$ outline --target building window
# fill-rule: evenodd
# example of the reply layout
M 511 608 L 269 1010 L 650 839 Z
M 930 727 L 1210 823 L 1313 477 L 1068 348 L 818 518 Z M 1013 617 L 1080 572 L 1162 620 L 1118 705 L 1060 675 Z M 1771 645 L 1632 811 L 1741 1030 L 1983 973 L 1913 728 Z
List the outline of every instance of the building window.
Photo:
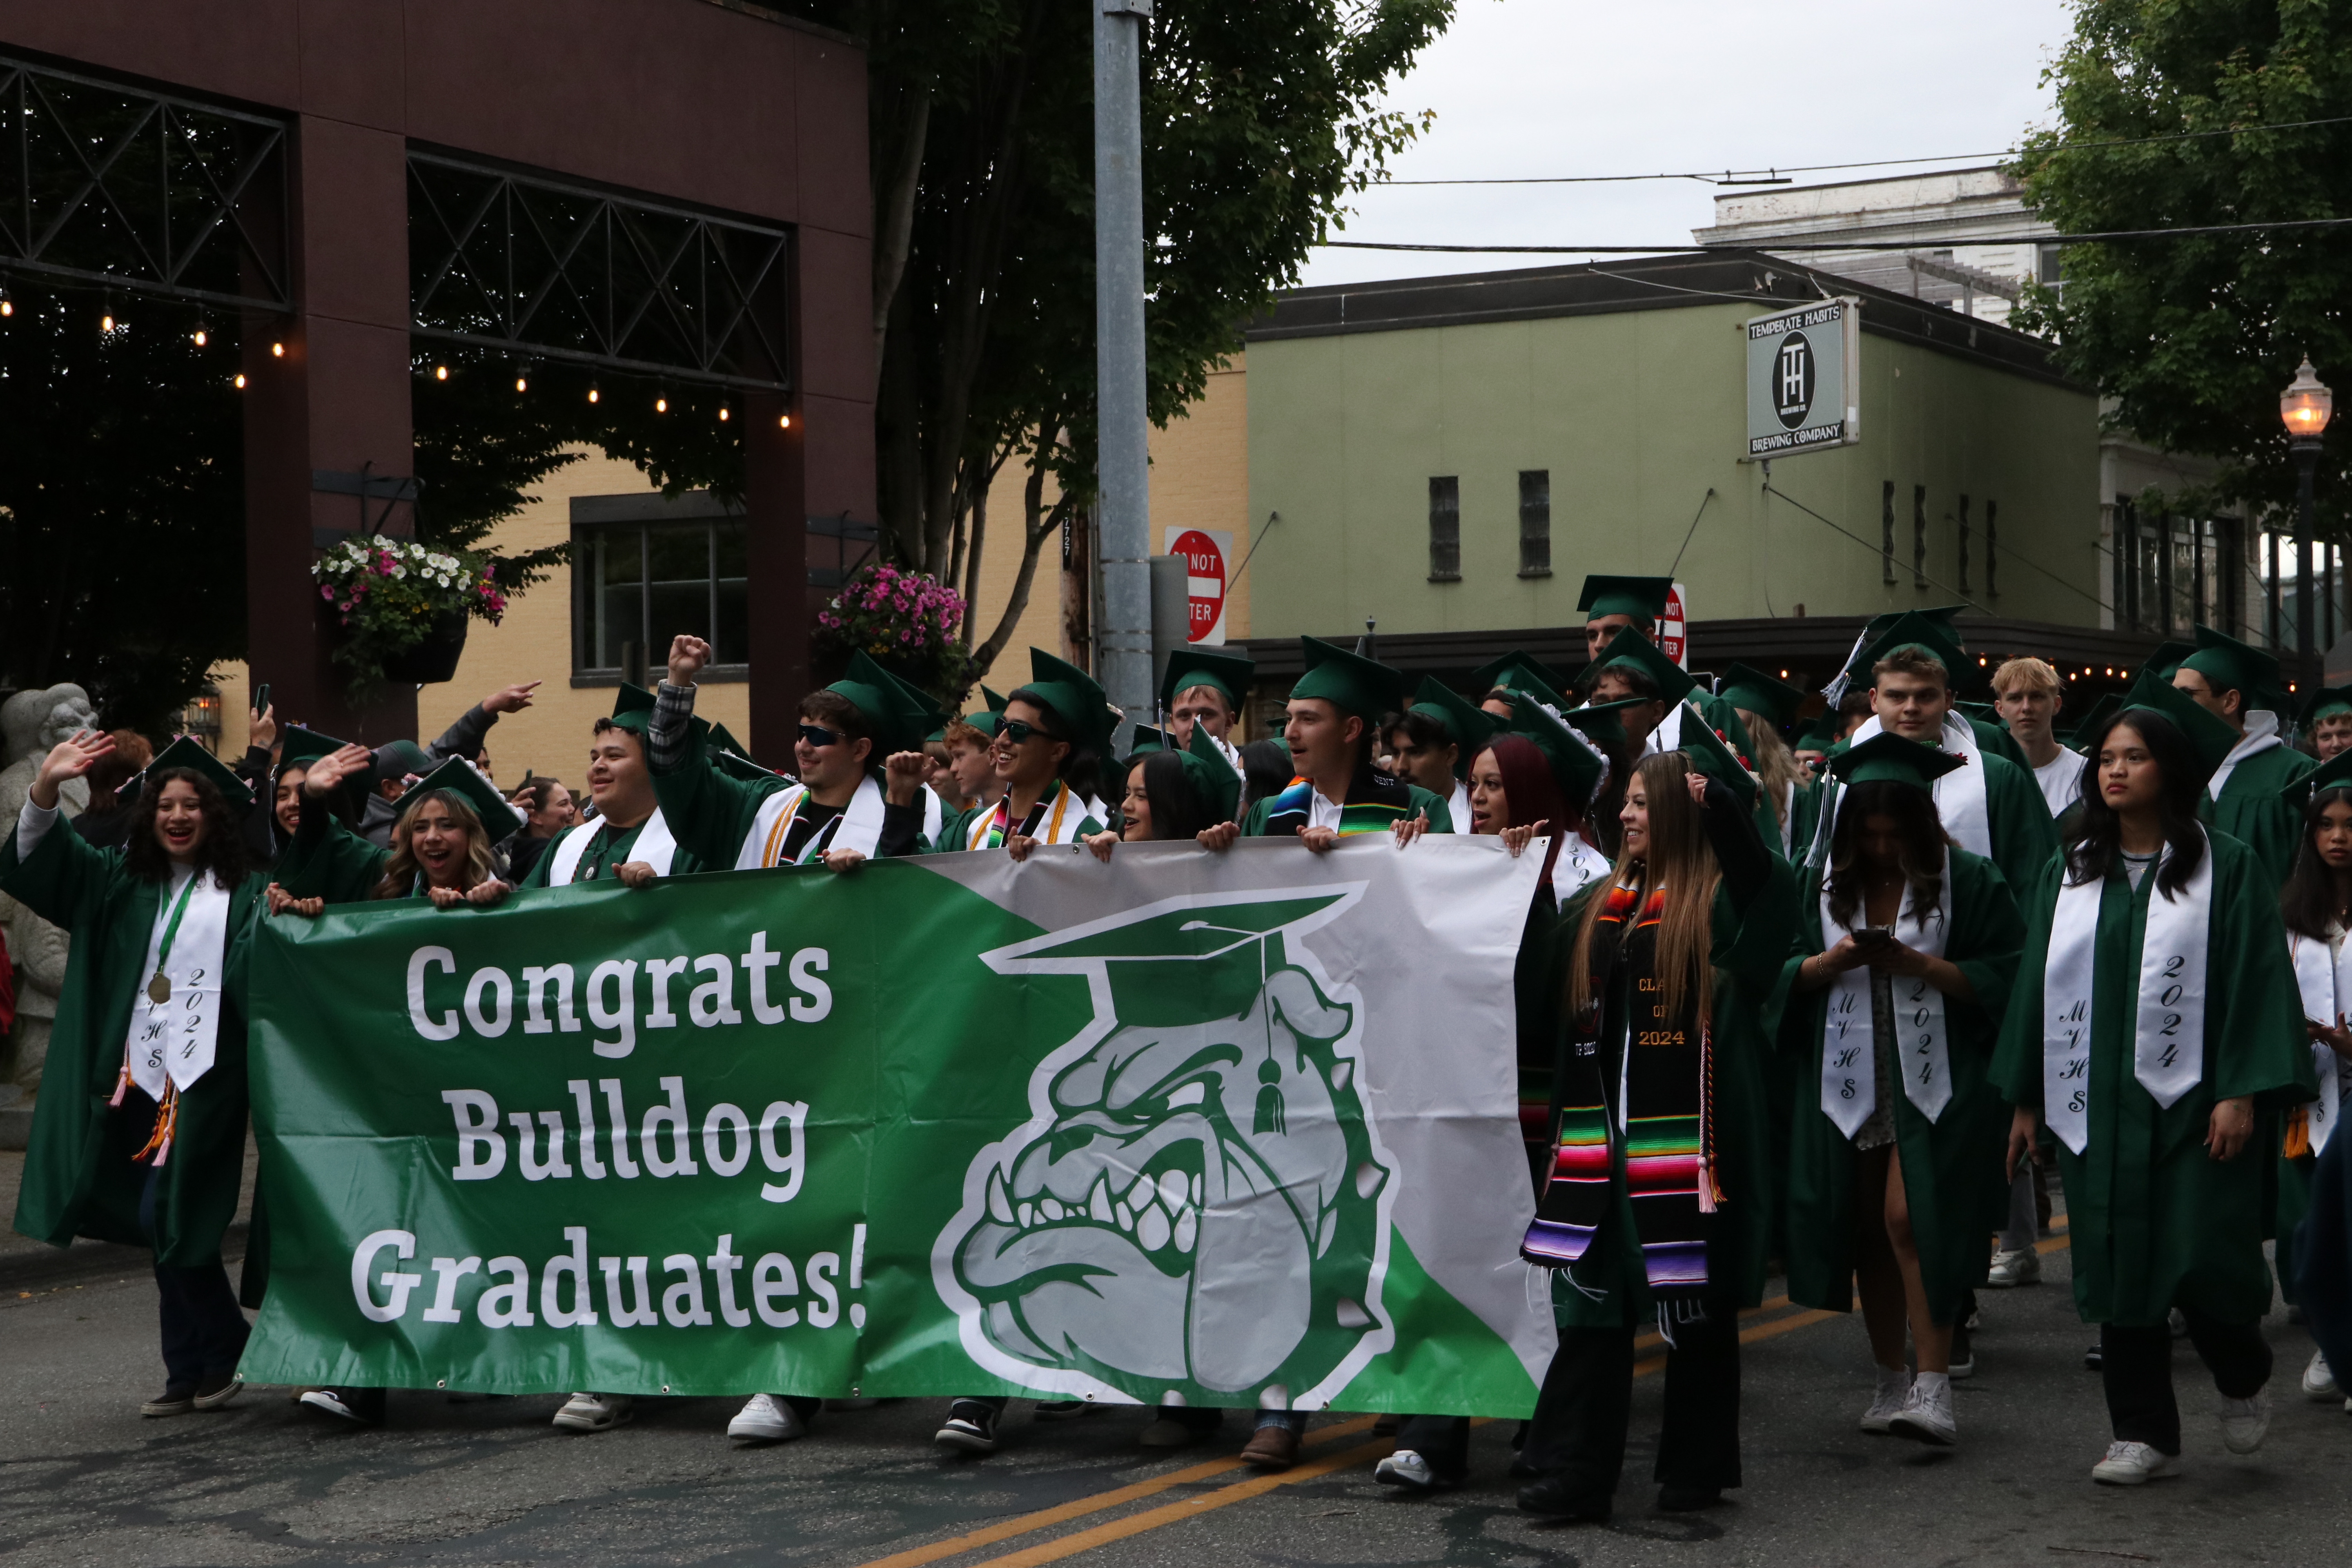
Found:
M 573 526 L 574 675 L 643 681 L 677 633 L 692 634 L 711 642 L 713 673 L 740 674 L 748 665 L 748 548 L 745 524 L 740 520 L 652 523 L 614 522 Z
M 1895 482 L 1889 479 L 1883 482 L 1882 503 L 1882 582 L 1891 586 L 1896 582 L 1895 553 Z
M 1913 547 L 1913 571 L 1916 589 L 1925 589 L 1930 586 L 1927 573 L 1928 531 L 1926 501 L 1927 489 L 1923 484 L 1914 488 Z
M 1970 546 L 1969 497 L 1964 494 L 1958 496 L 1957 553 L 1958 575 L 1958 591 L 1965 595 L 1970 591 Z
M 1997 503 L 1989 498 L 1984 507 L 1984 579 L 1986 595 L 1990 597 L 1998 596 L 1997 574 L 1998 553 Z
M 1518 474 L 1520 577 L 1549 576 L 1551 573 L 1549 481 L 1548 470 L 1523 470 Z
M 1428 481 L 1429 578 L 1432 582 L 1452 582 L 1460 580 L 1460 520 L 1458 476 L 1433 477 Z

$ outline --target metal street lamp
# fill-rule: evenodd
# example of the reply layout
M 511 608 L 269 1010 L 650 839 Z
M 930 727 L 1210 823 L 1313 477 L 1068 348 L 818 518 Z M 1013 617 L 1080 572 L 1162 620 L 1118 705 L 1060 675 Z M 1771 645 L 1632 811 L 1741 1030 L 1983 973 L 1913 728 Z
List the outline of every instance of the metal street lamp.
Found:
M 2312 558 L 2315 515 L 2314 486 L 2315 465 L 2322 447 L 2322 437 L 2332 416 L 2333 393 L 2316 379 L 2315 368 L 2305 354 L 2292 384 L 2280 396 L 2281 417 L 2289 436 L 2290 448 L 2298 463 L 2298 550 L 2299 566 L 2297 632 L 2298 653 L 2306 676 L 2313 657 L 2314 596 Z

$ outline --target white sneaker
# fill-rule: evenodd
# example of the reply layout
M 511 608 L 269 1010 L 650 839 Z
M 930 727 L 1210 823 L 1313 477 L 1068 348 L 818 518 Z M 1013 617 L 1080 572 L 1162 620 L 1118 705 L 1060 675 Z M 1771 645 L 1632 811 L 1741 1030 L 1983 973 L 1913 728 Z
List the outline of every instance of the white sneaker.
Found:
M 1878 1383 L 1874 1400 L 1859 1422 L 1861 1431 L 1874 1435 L 1887 1435 L 1893 1419 L 1907 1406 L 1912 1387 L 1912 1379 L 1908 1372 L 1877 1369 Z
M 752 1395 L 729 1426 L 726 1434 L 731 1438 L 751 1442 L 771 1443 L 794 1440 L 807 1435 L 807 1426 L 796 1410 L 781 1397 L 762 1393 Z
M 1447 1484 L 1433 1469 L 1423 1456 L 1415 1451 L 1401 1449 L 1381 1459 L 1375 1468 L 1374 1479 L 1379 1484 L 1412 1490 L 1430 1491 L 1439 1489 Z
M 1958 1437 L 1948 1379 L 1923 1376 L 1914 1380 L 1907 1403 L 1891 1419 L 1886 1429 L 1892 1435 L 1913 1438 L 1934 1446 L 1955 1447 Z
M 2315 1352 L 2302 1376 L 2301 1390 L 2305 1398 L 2316 1403 L 2326 1403 L 2342 1397 L 2342 1391 L 2322 1352 Z
M 573 1394 L 553 1416 L 552 1423 L 558 1428 L 584 1433 L 604 1432 L 626 1423 L 633 1418 L 634 1396 L 583 1392 Z
M 2096 1482 L 2112 1485 L 2139 1485 L 2150 1480 L 2177 1475 L 2182 1469 L 2179 1457 L 2164 1455 L 2146 1443 L 2132 1441 L 2111 1442 L 2104 1459 L 2093 1468 L 2092 1478 Z
M 2249 1455 L 2258 1451 L 2264 1439 L 2271 1421 L 2271 1405 L 2265 1394 L 2259 1394 L 2248 1399 L 2221 1399 L 2218 1414 L 2225 1446 L 2232 1454 Z
M 2037 1249 L 2028 1248 L 1998 1251 L 1991 1263 L 1986 1283 L 1989 1288 L 2006 1289 L 2040 1283 L 2042 1277 L 2042 1258 Z

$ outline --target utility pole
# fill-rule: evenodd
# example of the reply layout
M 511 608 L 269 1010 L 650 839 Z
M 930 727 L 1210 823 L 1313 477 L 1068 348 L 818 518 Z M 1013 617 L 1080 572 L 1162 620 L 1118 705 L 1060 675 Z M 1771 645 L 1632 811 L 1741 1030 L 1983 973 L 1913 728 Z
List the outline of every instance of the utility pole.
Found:
M 1151 0 L 1087 0 L 1094 11 L 1099 559 L 1103 609 L 1097 674 L 1110 700 L 1129 715 L 1118 730 L 1118 750 L 1127 749 L 1133 722 L 1151 711 L 1151 639 L 1139 89 L 1140 46 Z

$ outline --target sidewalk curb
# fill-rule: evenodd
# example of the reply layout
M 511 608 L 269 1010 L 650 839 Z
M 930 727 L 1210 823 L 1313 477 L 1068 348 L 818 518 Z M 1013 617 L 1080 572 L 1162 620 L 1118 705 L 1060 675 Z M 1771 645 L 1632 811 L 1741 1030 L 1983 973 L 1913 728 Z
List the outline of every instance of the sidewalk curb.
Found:
M 152 1267 L 152 1253 L 147 1247 L 80 1240 L 67 1248 L 44 1248 L 37 1252 L 0 1257 L 0 1306 L 20 1292 L 39 1291 L 101 1278 L 129 1275 L 150 1276 Z M 223 1237 L 223 1258 L 233 1264 L 242 1261 L 249 1226 L 242 1223 L 230 1226 Z

